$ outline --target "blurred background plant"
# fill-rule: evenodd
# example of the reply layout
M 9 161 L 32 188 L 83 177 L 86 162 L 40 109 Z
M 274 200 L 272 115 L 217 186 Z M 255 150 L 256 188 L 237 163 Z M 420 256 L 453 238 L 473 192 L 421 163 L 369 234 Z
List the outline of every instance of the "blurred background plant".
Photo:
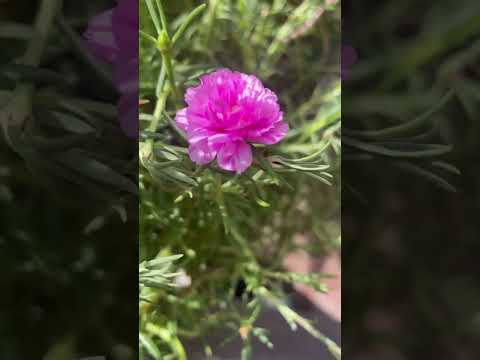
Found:
M 0 285 L 2 292 L 0 303 L 0 359 L 72 359 L 95 355 L 121 360 L 136 358 L 138 281 L 136 273 L 138 217 L 137 192 L 137 142 L 125 137 L 119 126 L 116 107 L 117 95 L 109 68 L 95 59 L 88 51 L 82 36 L 91 17 L 114 6 L 114 1 L 85 1 L 77 2 L 56 0 L 0 1 L 0 196 Z
M 479 357 L 479 279 L 477 270 L 480 232 L 478 224 L 480 182 L 478 162 L 480 125 L 480 73 L 480 2 L 473 0 L 449 1 L 385 1 L 380 5 L 374 1 L 347 1 L 342 2 L 344 41 L 355 48 L 358 54 L 358 62 L 352 66 L 342 91 L 343 117 L 343 172 L 342 215 L 344 294 L 342 335 L 344 354 L 353 359 L 474 359 Z
M 274 346 L 268 337 L 269 329 L 260 328 L 256 322 L 264 308 L 276 308 L 294 331 L 299 326 L 325 344 L 335 358 L 340 358 L 340 349 L 307 319 L 302 317 L 288 306 L 289 284 L 305 283 L 320 292 L 328 291 L 321 278 L 326 274 L 288 272 L 282 265 L 288 254 L 299 251 L 314 257 L 322 257 L 340 248 L 340 9 L 338 1 L 234 0 L 201 2 L 193 1 L 141 1 L 140 81 L 141 111 L 140 155 L 142 164 L 140 174 L 140 261 L 154 261 L 159 255 L 184 254 L 183 258 L 175 262 L 175 270 L 181 274 L 174 280 L 177 288 L 145 287 L 140 293 L 140 346 L 142 359 L 186 359 L 190 352 L 184 343 L 190 339 L 201 339 L 206 357 L 218 351 L 210 346 L 208 336 L 215 331 L 222 331 L 225 342 L 241 337 L 244 346 L 237 358 L 252 359 L 252 344 L 259 341 L 268 347 Z M 277 93 L 291 130 L 284 141 L 273 147 L 255 147 L 255 163 L 242 175 L 236 176 L 212 166 L 198 167 L 189 160 L 185 139 L 172 120 L 183 104 L 182 95 L 186 88 L 195 84 L 200 75 L 221 67 L 254 74 L 269 88 Z

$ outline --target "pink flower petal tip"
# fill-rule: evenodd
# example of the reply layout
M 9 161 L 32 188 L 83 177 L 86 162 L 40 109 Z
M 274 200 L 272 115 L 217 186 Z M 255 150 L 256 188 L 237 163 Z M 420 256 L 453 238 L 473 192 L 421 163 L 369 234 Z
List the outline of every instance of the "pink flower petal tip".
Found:
M 187 107 L 179 111 L 176 115 L 176 125 L 186 133 L 189 144 L 189 154 L 192 161 L 198 164 L 208 164 L 216 158 L 219 167 L 225 170 L 240 173 L 244 172 L 253 162 L 251 143 L 270 145 L 276 144 L 284 138 L 288 131 L 288 124 L 283 121 L 283 114 L 280 109 L 277 97 L 272 91 L 264 87 L 258 78 L 252 75 L 248 75 L 226 69 L 221 69 L 201 77 L 199 85 L 188 89 L 185 96 Z

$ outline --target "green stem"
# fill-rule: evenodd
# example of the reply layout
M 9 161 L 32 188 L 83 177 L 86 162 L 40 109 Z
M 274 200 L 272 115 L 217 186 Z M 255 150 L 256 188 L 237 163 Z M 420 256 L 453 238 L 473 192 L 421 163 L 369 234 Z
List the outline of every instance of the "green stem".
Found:
M 157 15 L 157 14 L 153 5 L 152 0 L 145 0 L 146 5 L 151 18 L 156 30 L 158 36 L 159 34 L 160 36 L 161 30 L 160 22 Z
M 160 15 L 160 19 L 162 26 L 162 30 L 159 35 L 157 43 L 157 47 L 161 54 L 162 55 L 163 63 L 162 65 L 166 66 L 166 71 L 169 82 L 171 87 L 175 102 L 178 102 L 180 96 L 176 85 L 174 72 L 173 69 L 173 60 L 172 53 L 173 43 L 169 35 L 168 28 L 168 23 L 166 15 L 164 9 L 163 4 L 161 0 L 156 0 L 157 7 Z
M 162 58 L 162 65 L 161 70 L 159 74 L 156 88 L 155 93 L 155 94 L 158 98 L 163 90 L 165 81 L 166 73 L 166 67 L 165 63 Z
M 167 17 L 166 16 L 163 5 L 162 0 L 156 0 L 157 7 L 160 15 L 160 19 L 162 24 L 163 30 L 167 35 L 168 36 L 169 36 L 168 27 Z
M 38 11 L 35 22 L 33 35 L 28 44 L 28 46 L 23 59 L 23 63 L 26 65 L 35 66 L 39 65 L 47 43 L 48 37 L 52 29 L 55 17 L 61 9 L 63 4 L 63 0 L 43 0 Z
M 164 30 L 159 37 L 157 44 L 157 48 L 160 52 L 162 57 L 162 67 L 165 66 L 166 71 L 169 82 L 174 96 L 174 100 L 177 101 L 179 98 L 179 93 L 176 85 L 174 72 L 173 67 L 172 46 L 172 42 L 168 35 Z
M 170 92 L 170 89 L 166 86 L 159 96 L 154 110 L 153 119 L 150 124 L 148 128 L 149 132 L 156 132 L 159 123 L 162 115 L 164 111 L 167 99 Z M 146 143 L 146 148 L 142 151 L 144 151 L 143 156 L 149 158 L 153 152 L 154 140 L 149 138 Z
M 150 132 L 154 132 L 157 130 L 159 121 L 160 121 L 162 115 L 165 108 L 167 98 L 169 93 L 169 89 L 165 88 L 160 94 L 160 95 L 157 101 L 155 109 L 153 115 L 153 120 L 152 120 L 148 129 Z
M 174 99 L 177 102 L 179 98 L 179 94 L 178 89 L 175 82 L 175 75 L 174 75 L 172 59 L 170 50 L 169 51 L 164 54 L 163 54 L 166 67 L 167 76 L 169 80 L 170 85 L 173 91 Z

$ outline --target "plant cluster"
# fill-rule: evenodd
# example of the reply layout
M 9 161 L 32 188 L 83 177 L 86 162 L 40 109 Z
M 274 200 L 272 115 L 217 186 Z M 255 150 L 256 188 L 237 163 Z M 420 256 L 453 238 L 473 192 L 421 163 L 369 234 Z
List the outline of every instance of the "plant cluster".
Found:
M 226 341 L 237 336 L 243 340 L 242 359 L 251 359 L 252 341 L 259 341 L 270 347 L 274 346 L 268 337 L 268 330 L 257 326 L 256 321 L 265 306 L 275 307 L 293 329 L 301 327 L 324 343 L 336 358 L 340 357 L 339 347 L 288 306 L 287 284 L 306 283 L 318 291 L 327 291 L 319 274 L 304 274 L 286 271 L 283 266 L 284 257 L 295 251 L 305 251 L 316 257 L 340 248 L 339 210 L 340 140 L 340 9 L 337 1 L 305 0 L 301 2 L 281 0 L 268 1 L 244 0 L 210 1 L 195 8 L 192 1 L 167 2 L 146 0 L 141 2 L 140 79 L 141 112 L 140 117 L 140 256 L 143 272 L 153 275 L 140 291 L 140 346 L 142 359 L 187 359 L 185 340 L 196 338 L 204 339 L 206 355 L 216 351 L 208 345 L 207 335 L 216 330 L 226 331 Z M 182 95 L 188 87 L 197 84 L 199 77 L 218 68 L 227 68 L 255 75 L 277 94 L 290 130 L 285 139 L 274 146 L 254 145 L 252 165 L 241 174 L 225 171 L 213 164 L 198 166 L 189 158 L 185 134 L 174 121 L 175 115 L 184 105 Z M 175 261 L 173 269 L 181 275 L 173 278 L 173 287 L 165 286 L 164 275 L 157 281 L 155 265 L 163 257 L 182 253 L 182 258 Z

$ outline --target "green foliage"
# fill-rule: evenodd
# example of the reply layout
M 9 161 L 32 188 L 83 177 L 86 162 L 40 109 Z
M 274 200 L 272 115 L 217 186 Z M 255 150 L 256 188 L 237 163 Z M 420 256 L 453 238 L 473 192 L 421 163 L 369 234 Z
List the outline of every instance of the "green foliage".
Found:
M 300 3 L 286 0 L 262 1 L 229 0 L 210 2 L 195 8 L 193 2 L 185 1 L 172 2 L 152 1 L 141 2 L 140 92 L 143 99 L 149 102 L 141 107 L 140 178 L 140 258 L 143 263 L 172 254 L 184 254 L 183 258 L 175 262 L 175 269 L 192 282 L 188 286 L 173 288 L 155 286 L 142 292 L 140 307 L 140 344 L 144 358 L 185 359 L 184 339 L 204 338 L 214 330 L 227 330 L 227 338 L 239 336 L 245 341 L 241 359 L 251 359 L 251 341 L 258 340 L 271 348 L 267 330 L 254 325 L 264 306 L 274 306 L 294 328 L 302 327 L 323 342 L 338 359 L 341 353 L 338 347 L 286 305 L 285 283 L 305 283 L 320 291 L 327 291 L 318 275 L 285 272 L 282 262 L 291 251 L 306 251 L 313 256 L 319 256 L 339 247 L 340 148 L 339 9 L 337 2 L 330 1 L 328 7 L 321 1 L 306 0 Z M 172 120 L 182 103 L 181 94 L 202 74 L 219 67 L 226 67 L 255 74 L 279 95 L 286 118 L 292 130 L 284 141 L 273 147 L 255 146 L 254 163 L 242 176 L 224 172 L 214 165 L 196 166 L 189 158 L 184 137 Z M 213 350 L 207 345 L 205 351 L 207 355 Z
M 178 275 L 178 274 L 170 272 L 171 267 L 173 261 L 177 260 L 183 256 L 177 254 L 176 256 L 162 257 L 149 261 L 145 261 L 140 263 L 139 268 L 139 281 L 140 289 L 147 288 L 161 288 L 172 284 L 170 279 Z

